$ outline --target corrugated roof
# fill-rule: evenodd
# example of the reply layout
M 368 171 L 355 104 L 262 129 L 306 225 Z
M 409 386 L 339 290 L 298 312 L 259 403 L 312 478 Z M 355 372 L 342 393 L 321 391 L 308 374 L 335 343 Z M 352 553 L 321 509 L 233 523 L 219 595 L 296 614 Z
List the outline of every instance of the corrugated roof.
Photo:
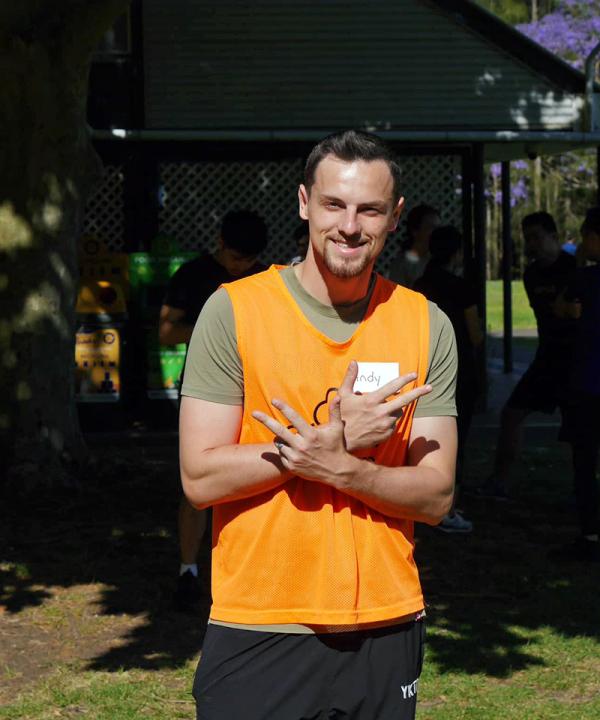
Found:
M 144 0 L 144 34 L 146 123 L 148 128 L 259 129 L 297 129 L 359 126 L 379 129 L 454 130 L 573 130 L 579 126 L 585 82 L 584 76 L 469 0 L 296 0 L 293 4 L 276 0 L 174 0 Z

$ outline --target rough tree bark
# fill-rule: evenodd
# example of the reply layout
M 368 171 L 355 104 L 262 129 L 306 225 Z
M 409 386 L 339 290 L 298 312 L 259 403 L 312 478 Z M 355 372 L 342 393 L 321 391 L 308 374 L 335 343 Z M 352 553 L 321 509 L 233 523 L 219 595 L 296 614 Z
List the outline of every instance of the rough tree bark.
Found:
M 53 480 L 70 472 L 85 457 L 85 448 L 79 428 L 74 400 L 74 366 L 75 303 L 78 284 L 77 241 L 87 191 L 100 171 L 100 164 L 90 142 L 85 113 L 89 68 L 93 52 L 105 32 L 128 6 L 128 0 L 20 0 L 0 7 L 0 67 L 3 80 L 0 92 L 0 410 L 0 468 L 3 478 L 27 476 L 35 480 Z

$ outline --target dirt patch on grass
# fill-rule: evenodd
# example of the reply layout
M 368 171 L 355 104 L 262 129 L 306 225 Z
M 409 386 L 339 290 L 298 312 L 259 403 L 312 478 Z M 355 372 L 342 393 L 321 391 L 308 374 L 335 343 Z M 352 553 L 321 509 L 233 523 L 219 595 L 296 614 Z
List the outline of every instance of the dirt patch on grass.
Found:
M 171 602 L 178 570 L 178 547 L 176 529 L 176 512 L 180 495 L 175 445 L 150 448 L 126 447 L 113 452 L 110 461 L 96 461 L 79 489 L 40 491 L 33 500 L 11 496 L 0 499 L 5 515 L 0 528 L 0 631 L 0 705 L 13 700 L 21 692 L 49 676 L 59 667 L 113 671 L 138 668 L 153 670 L 178 667 L 200 653 L 210 596 L 208 584 L 209 548 L 207 543 L 202 551 L 205 597 L 195 616 L 173 612 Z

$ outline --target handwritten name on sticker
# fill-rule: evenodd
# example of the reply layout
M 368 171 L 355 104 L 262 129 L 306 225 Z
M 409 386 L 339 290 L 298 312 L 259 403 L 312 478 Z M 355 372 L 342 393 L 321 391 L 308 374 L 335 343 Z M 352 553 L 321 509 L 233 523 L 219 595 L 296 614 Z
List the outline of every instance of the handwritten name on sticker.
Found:
M 371 392 L 381 387 L 390 381 L 397 378 L 400 374 L 399 363 L 389 362 L 362 362 L 358 361 L 358 375 L 353 388 L 354 392 Z

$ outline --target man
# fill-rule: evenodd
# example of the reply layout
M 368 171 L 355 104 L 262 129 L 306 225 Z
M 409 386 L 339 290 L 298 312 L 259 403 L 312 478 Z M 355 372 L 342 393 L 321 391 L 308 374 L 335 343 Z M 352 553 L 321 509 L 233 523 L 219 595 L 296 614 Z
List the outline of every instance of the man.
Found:
M 303 261 L 306 255 L 309 243 L 308 224 L 306 221 L 302 221 L 295 229 L 292 237 L 296 251 L 296 253 L 288 262 L 289 265 L 295 265 Z
M 437 524 L 451 506 L 456 448 L 454 389 L 456 356 L 449 320 L 422 296 L 374 275 L 373 266 L 402 211 L 398 167 L 386 145 L 374 135 L 348 130 L 323 139 L 310 153 L 299 193 L 300 216 L 309 222 L 310 243 L 305 261 L 291 268 L 276 268 L 219 289 L 205 305 L 194 331 L 182 391 L 180 450 L 183 488 L 195 507 L 213 506 L 213 605 L 194 686 L 198 718 L 298 719 L 310 717 L 413 718 L 423 650 L 423 597 L 413 556 L 413 521 Z M 202 379 L 209 369 L 221 369 L 220 400 L 212 400 Z M 212 348 L 217 342 L 223 349 L 224 360 Z
M 507 499 L 506 490 L 511 466 L 518 452 L 521 426 L 527 416 L 536 411 L 550 414 L 563 404 L 565 378 L 569 373 L 573 342 L 575 337 L 575 323 L 573 319 L 559 317 L 556 311 L 556 302 L 566 287 L 576 266 L 576 258 L 562 250 L 556 225 L 551 215 L 546 212 L 536 212 L 525 217 L 522 221 L 522 229 L 525 245 L 525 253 L 531 262 L 526 268 L 523 279 L 526 293 L 535 315 L 538 332 L 538 346 L 534 360 L 515 387 L 502 410 L 501 423 L 493 474 L 479 490 L 481 495 L 501 500 Z
M 403 243 L 401 252 L 392 259 L 389 270 L 389 278 L 395 282 L 409 288 L 413 288 L 415 284 L 422 275 L 429 259 L 429 242 L 433 230 L 441 224 L 439 213 L 435 208 L 426 204 L 421 204 L 411 209 L 408 214 L 407 221 L 407 240 Z
M 455 480 L 456 488 L 452 510 L 437 527 L 446 533 L 469 533 L 474 525 L 455 509 L 464 472 L 466 443 L 478 392 L 477 381 L 476 352 L 483 341 L 482 324 L 478 314 L 476 295 L 473 287 L 459 274 L 463 260 L 463 237 L 456 227 L 449 225 L 435 228 L 431 234 L 429 246 L 430 258 L 423 274 L 416 282 L 414 288 L 436 304 L 448 316 L 453 327 L 456 339 L 458 363 L 456 393 L 458 450 Z
M 264 270 L 265 266 L 257 262 L 257 257 L 267 245 L 267 229 L 263 220 L 254 212 L 242 210 L 227 213 L 222 222 L 217 249 L 214 254 L 204 253 L 199 257 L 182 265 L 171 278 L 159 317 L 159 342 L 164 345 L 189 343 L 195 322 L 207 298 L 223 283 Z M 201 591 L 198 575 L 197 559 L 206 526 L 206 511 L 195 510 L 182 495 L 178 515 L 178 526 L 180 550 L 180 572 L 174 600 L 175 608 L 186 611 L 194 609 L 200 599 Z
M 589 264 L 577 270 L 563 296 L 561 306 L 564 315 L 578 320 L 576 341 L 573 350 L 573 366 L 568 385 L 568 401 L 565 408 L 561 439 L 571 443 L 572 451 L 574 483 L 580 530 L 580 536 L 571 544 L 562 549 L 555 556 L 587 562 L 600 562 L 600 497 L 598 487 L 597 474 L 600 443 L 600 206 L 588 210 L 581 228 L 582 241 L 579 252 L 583 261 Z

